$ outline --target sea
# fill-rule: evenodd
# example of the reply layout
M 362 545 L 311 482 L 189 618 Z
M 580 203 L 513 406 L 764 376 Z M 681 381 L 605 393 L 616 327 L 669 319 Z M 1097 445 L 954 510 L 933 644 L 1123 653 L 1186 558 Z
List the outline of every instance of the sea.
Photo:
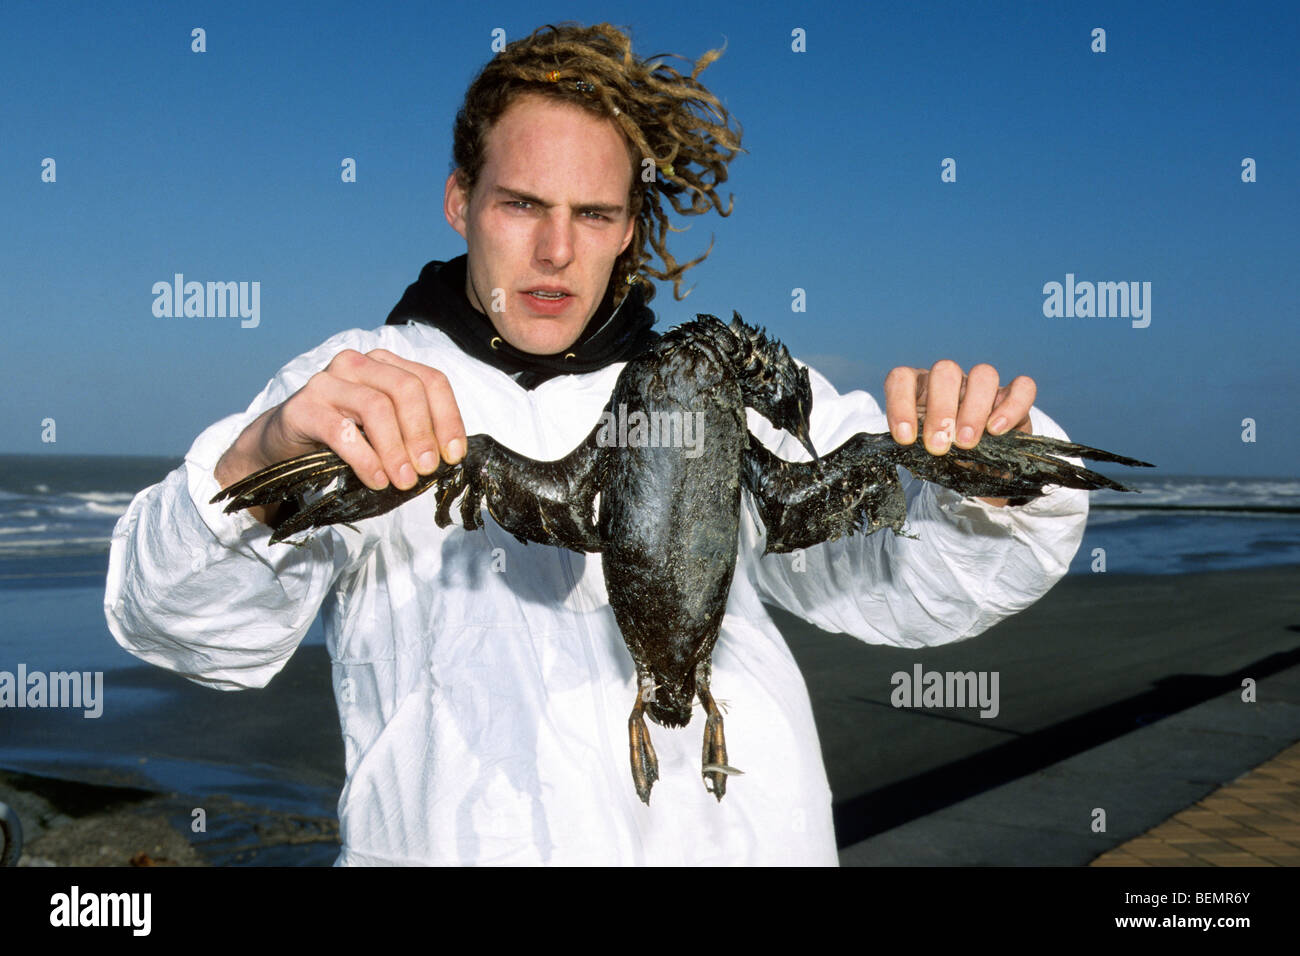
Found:
M 1105 490 L 1091 493 L 1091 513 L 1083 541 L 1069 573 L 1092 573 L 1097 560 L 1096 549 L 1104 550 L 1107 573 L 1172 574 L 1295 563 L 1300 562 L 1300 476 L 1264 478 L 1165 475 L 1150 477 L 1128 471 L 1113 476 L 1137 491 L 1137 495 Z M 180 464 L 182 459 L 126 456 L 72 456 L 0 455 L 0 587 L 62 587 L 80 578 L 104 580 L 109 542 L 115 523 L 139 491 L 159 481 Z
M 292 818 L 318 819 L 334 815 L 342 769 L 306 771 L 263 762 L 232 763 L 214 758 L 203 748 L 142 743 L 164 714 L 174 713 L 180 699 L 176 689 L 140 678 L 143 665 L 118 647 L 107 630 L 102 607 L 109 541 L 116 522 L 139 491 L 159 481 L 181 464 L 181 459 L 122 456 L 0 455 L 0 670 L 104 672 L 104 721 L 88 720 L 78 713 L 42 714 L 0 710 L 0 769 L 99 783 L 111 781 L 161 792 L 218 795 Z M 1084 540 L 1070 568 L 1070 574 L 1177 574 L 1300 563 L 1300 477 L 1140 475 L 1114 475 L 1140 493 L 1094 492 Z M 236 853 L 231 846 L 208 848 L 214 863 L 328 864 L 339 847 L 319 842 L 266 854 Z M 322 719 L 336 721 L 327 679 L 321 678 Z M 324 635 L 318 619 L 303 643 L 323 654 Z

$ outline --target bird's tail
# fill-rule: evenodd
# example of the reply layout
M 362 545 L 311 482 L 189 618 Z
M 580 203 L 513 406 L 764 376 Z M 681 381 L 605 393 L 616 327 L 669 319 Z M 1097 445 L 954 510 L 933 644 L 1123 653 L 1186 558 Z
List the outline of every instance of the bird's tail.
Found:
M 668 727 L 682 727 L 687 725 L 691 719 L 692 705 L 695 694 L 695 683 L 693 675 L 685 684 L 668 684 L 657 686 L 647 691 L 646 712 L 658 724 Z

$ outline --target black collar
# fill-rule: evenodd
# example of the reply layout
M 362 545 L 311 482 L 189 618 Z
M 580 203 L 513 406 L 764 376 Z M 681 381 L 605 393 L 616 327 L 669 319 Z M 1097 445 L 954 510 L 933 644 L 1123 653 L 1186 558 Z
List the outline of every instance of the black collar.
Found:
M 633 287 L 617 310 L 612 307 L 613 291 L 607 288 L 603 301 L 577 341 L 563 353 L 542 356 L 523 353 L 500 339 L 487 316 L 473 307 L 465 295 L 467 256 L 463 255 L 447 262 L 429 262 L 389 315 L 386 324 L 403 324 L 412 320 L 428 324 L 446 333 L 464 352 L 511 375 L 524 389 L 532 389 L 554 376 L 589 372 L 629 359 L 653 344 L 660 336 L 651 329 L 656 317 L 646 304 L 639 285 Z

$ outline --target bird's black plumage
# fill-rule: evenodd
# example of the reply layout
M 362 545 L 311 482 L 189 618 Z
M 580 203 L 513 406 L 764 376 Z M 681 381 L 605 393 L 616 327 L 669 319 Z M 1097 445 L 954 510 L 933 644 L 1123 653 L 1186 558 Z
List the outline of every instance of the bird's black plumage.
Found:
M 766 554 L 805 548 L 857 532 L 869 534 L 886 527 L 902 533 L 907 508 L 896 466 L 965 495 L 1032 499 L 1049 485 L 1130 490 L 1103 475 L 1063 460 L 1066 455 L 1139 467 L 1147 463 L 1072 443 L 1015 432 L 982 438 L 975 448 L 931 456 L 920 442 L 899 446 L 889 434 L 859 433 L 820 459 L 808 438 L 812 396 L 808 374 L 780 343 L 736 318 L 730 325 L 705 315 L 672 330 L 625 366 L 616 382 L 606 414 L 574 451 L 557 461 L 539 462 L 517 454 L 486 435 L 469 436 L 466 457 L 455 466 L 441 466 L 410 489 L 369 490 L 334 452 L 317 452 L 274 465 L 224 489 L 213 501 L 230 499 L 226 511 L 288 501 L 274 519 L 273 543 L 308 529 L 373 518 L 434 487 L 440 527 L 451 525 L 450 509 L 458 499 L 465 529 L 482 527 L 481 509 L 521 540 L 601 554 L 610 603 L 635 665 L 639 690 L 628 724 L 635 790 L 646 803 L 659 771 L 643 714 L 666 726 L 685 726 L 697 696 L 707 714 L 701 770 L 708 788 L 721 800 L 729 773 L 721 716 L 709 688 L 711 654 L 720 629 L 736 564 L 742 488 L 752 495 L 766 530 Z M 800 440 L 814 460 L 795 464 L 775 456 L 747 430 L 745 415 L 748 406 Z M 697 428 L 695 446 L 681 440 L 687 427 Z M 337 479 L 337 488 L 309 502 Z M 613 421 L 641 428 L 610 428 Z

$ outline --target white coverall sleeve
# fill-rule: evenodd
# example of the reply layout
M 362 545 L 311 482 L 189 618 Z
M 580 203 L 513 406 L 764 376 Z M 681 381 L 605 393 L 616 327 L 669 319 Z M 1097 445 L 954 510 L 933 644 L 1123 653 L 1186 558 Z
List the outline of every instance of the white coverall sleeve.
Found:
M 760 597 L 826 630 L 850 634 L 866 642 L 908 647 L 933 646 L 973 637 L 1000 620 L 1031 605 L 1064 575 L 1081 541 L 1088 510 L 1088 492 L 1057 488 L 1027 504 L 996 507 L 902 472 L 909 510 L 905 530 L 917 538 L 901 537 L 887 528 L 869 536 L 855 534 L 793 554 L 761 555 L 766 542 L 762 522 L 748 494 L 742 522 L 742 546 L 755 549 L 747 564 Z M 888 431 L 887 419 L 874 399 L 862 390 L 840 395 L 822 375 L 809 368 L 814 394 L 811 436 L 819 453 L 829 453 L 856 433 Z M 750 411 L 750 428 L 770 449 L 788 460 L 808 460 L 798 443 Z M 1068 436 L 1045 414 L 1033 407 L 1030 417 L 1033 433 L 1063 439 Z
M 349 558 L 341 537 L 333 528 L 315 534 L 303 548 L 282 543 L 268 546 L 270 530 L 244 511 L 228 515 L 209 501 L 220 489 L 213 473 L 217 462 L 246 426 L 265 410 L 286 400 L 344 348 L 357 346 L 361 334 L 354 330 L 340 334 L 285 366 L 242 414 L 231 415 L 207 428 L 196 439 L 181 465 L 161 482 L 138 493 L 116 525 L 111 542 L 104 606 L 109 629 L 118 644 L 140 659 L 177 672 L 198 683 L 225 690 L 262 687 L 282 668 L 309 629 L 327 592 Z

